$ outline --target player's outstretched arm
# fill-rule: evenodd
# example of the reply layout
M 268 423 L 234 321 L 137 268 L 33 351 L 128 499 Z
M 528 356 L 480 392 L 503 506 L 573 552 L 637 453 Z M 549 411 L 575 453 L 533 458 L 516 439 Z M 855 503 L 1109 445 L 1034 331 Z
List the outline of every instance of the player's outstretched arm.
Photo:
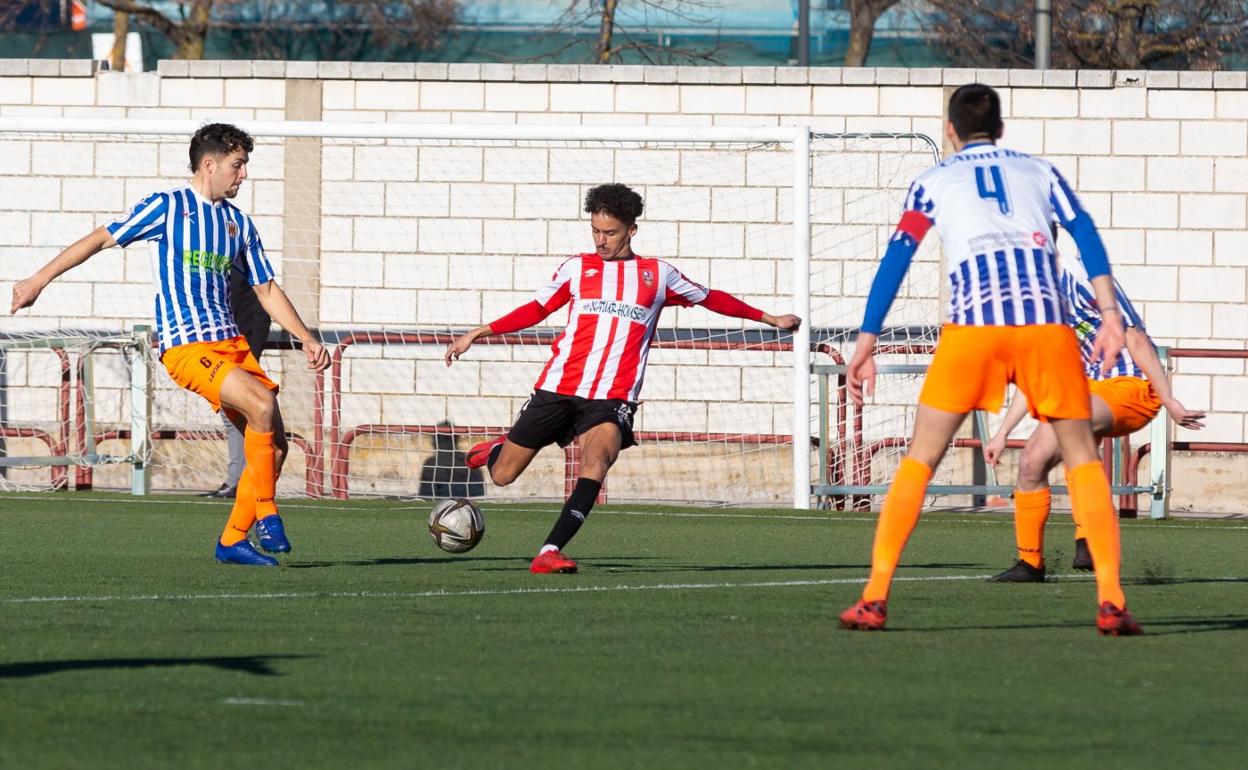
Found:
M 98 252 L 117 244 L 105 226 L 100 226 L 68 247 L 31 276 L 14 284 L 12 291 L 11 313 L 33 305 L 45 287 L 63 273 L 81 264 Z
M 712 289 L 707 292 L 705 298 L 698 304 L 707 309 L 722 315 L 750 320 L 755 320 L 781 330 L 790 331 L 798 329 L 802 321 L 798 316 L 791 314 L 774 316 L 751 306 L 730 293 L 718 290 Z
M 521 330 L 539 323 L 568 301 L 567 292 L 558 292 L 544 305 L 536 299 L 514 310 L 495 321 L 478 327 L 457 337 L 448 347 L 444 355 L 445 362 L 448 367 L 469 349 L 477 339 L 497 334 L 505 334 Z
M 1010 404 L 1002 424 L 999 428 L 984 446 L 983 451 L 985 462 L 990 465 L 997 466 L 1009 435 L 1021 421 L 1027 412 L 1027 398 L 1020 390 L 1016 390 L 1015 395 Z
M 1126 330 L 1126 346 L 1131 355 L 1145 375 L 1170 415 L 1181 427 L 1192 429 L 1202 429 L 1206 413 L 1187 409 L 1173 394 L 1168 377 L 1162 365 L 1151 340 L 1145 332 L 1138 328 L 1132 327 Z
M 330 365 L 329 354 L 304 323 L 286 294 L 274 281 L 270 281 L 252 287 L 261 305 L 271 318 L 285 330 L 301 341 L 309 369 L 315 371 L 322 371 Z

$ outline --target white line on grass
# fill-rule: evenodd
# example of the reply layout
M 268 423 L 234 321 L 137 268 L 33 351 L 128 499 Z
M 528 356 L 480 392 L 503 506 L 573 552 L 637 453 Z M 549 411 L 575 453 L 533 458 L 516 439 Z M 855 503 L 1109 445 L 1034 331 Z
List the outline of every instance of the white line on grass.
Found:
M 18 597 L 0 599 L 1 604 L 135 602 L 242 600 L 317 599 L 409 599 L 493 596 L 655 591 L 805 587 L 864 584 L 867 579 L 858 577 L 736 583 L 672 583 L 635 585 L 579 586 L 500 589 L 436 590 L 413 592 L 382 592 L 362 591 L 239 593 L 121 595 Z M 925 582 L 980 581 L 988 579 L 992 575 L 944 575 L 930 576 L 896 577 L 894 582 Z M 1068 579 L 1087 580 L 1089 576 L 1081 575 L 1055 576 L 1063 581 Z
M 256 706 L 305 706 L 304 701 L 296 700 L 283 700 L 273 699 L 251 698 L 232 697 L 223 699 L 222 703 L 229 705 Z

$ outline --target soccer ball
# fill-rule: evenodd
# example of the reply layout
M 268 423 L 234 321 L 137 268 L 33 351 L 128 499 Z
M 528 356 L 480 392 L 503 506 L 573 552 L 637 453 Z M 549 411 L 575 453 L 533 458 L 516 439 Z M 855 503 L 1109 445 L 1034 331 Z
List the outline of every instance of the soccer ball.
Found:
M 485 531 L 485 524 L 483 514 L 476 504 L 469 500 L 457 498 L 442 500 L 432 510 L 429 520 L 429 534 L 440 549 L 452 553 L 461 553 L 469 551 L 481 541 Z

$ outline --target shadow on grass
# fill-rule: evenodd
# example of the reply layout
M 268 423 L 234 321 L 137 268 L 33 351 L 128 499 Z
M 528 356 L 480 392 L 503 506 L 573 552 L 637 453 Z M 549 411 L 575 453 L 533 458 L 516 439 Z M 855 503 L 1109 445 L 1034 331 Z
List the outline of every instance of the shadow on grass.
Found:
M 1144 629 L 1146 637 L 1160 637 L 1222 631 L 1248 631 L 1248 616 L 1227 616 L 1208 618 L 1178 617 L 1137 617 Z M 975 625 L 904 627 L 898 628 L 890 626 L 885 633 L 921 633 L 969 631 L 1033 631 L 1039 629 L 1086 629 L 1095 634 L 1095 620 L 1081 621 L 989 624 Z
M 387 557 L 353 560 L 334 560 L 295 562 L 285 563 L 284 569 L 313 569 L 331 567 L 359 567 L 400 566 L 497 561 L 516 563 L 521 561 L 528 563 L 529 557 L 477 557 L 462 555 L 458 556 L 430 557 Z
M 602 568 L 631 568 L 641 572 L 767 572 L 817 570 L 840 570 L 845 569 L 869 572 L 871 567 L 869 563 L 849 564 L 830 564 L 808 563 L 783 564 L 699 565 L 642 566 L 627 564 L 613 564 L 594 561 L 591 566 Z M 906 564 L 905 569 L 978 569 L 981 565 L 973 563 L 938 562 L 940 563 Z
M 131 670 L 188 666 L 205 666 L 222 670 L 261 676 L 280 676 L 279 672 L 273 668 L 273 661 L 305 658 L 310 656 L 296 655 L 257 655 L 250 656 L 180 658 L 120 658 L 38 661 L 0 664 L 0 680 L 32 677 L 71 671 L 98 670 Z

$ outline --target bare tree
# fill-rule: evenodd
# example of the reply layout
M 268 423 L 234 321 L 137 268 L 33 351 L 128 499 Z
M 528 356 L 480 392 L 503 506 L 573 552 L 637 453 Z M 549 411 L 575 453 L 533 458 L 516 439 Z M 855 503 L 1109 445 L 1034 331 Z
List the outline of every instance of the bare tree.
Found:
M 623 0 L 566 0 L 567 6 L 542 34 L 543 39 L 561 39 L 535 58 L 544 59 L 566 58 L 571 51 L 586 49 L 585 60 L 601 64 L 617 63 L 629 58 L 648 64 L 695 63 L 717 63 L 717 56 L 724 47 L 714 22 L 713 12 L 718 5 L 712 0 Z M 695 46 L 673 46 L 653 29 L 633 27 L 621 18 L 620 10 L 622 6 L 637 8 L 645 14 L 669 19 L 673 24 L 712 38 L 711 43 Z M 596 34 L 592 48 L 586 44 L 595 30 Z
M 360 57 L 361 49 L 402 43 L 434 48 L 458 14 L 458 0 L 321 0 L 314 2 L 291 0 L 97 0 L 101 5 L 129 15 L 135 23 L 152 28 L 175 44 L 174 59 L 203 59 L 205 42 L 210 30 L 229 30 L 251 46 L 247 54 L 261 58 L 278 55 L 289 59 L 290 48 L 302 36 L 320 58 L 348 59 Z M 354 48 L 345 44 L 355 40 Z M 342 51 L 334 45 L 343 44 Z
M 126 65 L 127 39 L 129 31 L 129 23 L 130 17 L 128 13 L 119 11 L 114 13 L 114 42 L 109 55 L 110 68 L 115 71 L 124 71 Z
M 890 8 L 898 4 L 899 0 L 847 0 L 847 6 L 850 13 L 850 30 L 848 46 L 846 52 L 844 66 L 851 67 L 859 67 L 865 64 L 869 54 L 874 35 L 875 26 L 881 16 Z
M 1215 69 L 1231 45 L 1242 40 L 1248 19 L 1248 4 L 1240 0 L 1053 0 L 1053 66 L 1059 68 L 1138 69 L 1157 67 Z M 927 0 L 937 12 L 926 24 L 937 46 L 961 66 L 1031 67 L 1034 51 L 1034 3 L 1029 0 Z

